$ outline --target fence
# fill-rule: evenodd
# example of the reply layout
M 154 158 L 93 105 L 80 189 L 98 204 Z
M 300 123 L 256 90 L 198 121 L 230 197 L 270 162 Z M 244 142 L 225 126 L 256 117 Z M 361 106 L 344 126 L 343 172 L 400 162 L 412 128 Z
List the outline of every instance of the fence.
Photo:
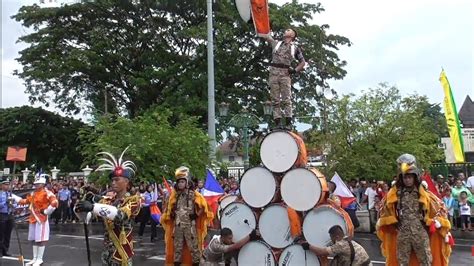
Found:
M 434 177 L 440 174 L 446 177 L 448 174 L 452 174 L 455 178 L 460 173 L 465 173 L 463 174 L 467 177 L 474 175 L 474 163 L 441 163 L 437 164 L 432 164 L 430 167 L 431 176 Z

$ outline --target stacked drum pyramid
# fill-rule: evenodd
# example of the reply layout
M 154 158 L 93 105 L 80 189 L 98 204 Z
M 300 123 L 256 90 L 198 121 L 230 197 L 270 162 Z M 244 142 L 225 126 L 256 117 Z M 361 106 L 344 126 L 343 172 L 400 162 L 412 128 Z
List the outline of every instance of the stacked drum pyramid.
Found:
M 299 265 L 320 265 L 319 258 L 309 251 L 305 251 L 299 243 L 298 239 L 304 239 L 309 243 L 316 246 L 323 247 L 330 243 L 328 231 L 331 226 L 338 224 L 350 235 L 352 224 L 349 217 L 343 211 L 326 203 L 328 195 L 328 189 L 325 177 L 321 172 L 314 168 L 306 168 L 307 156 L 305 145 L 301 137 L 291 131 L 277 130 L 267 135 L 261 143 L 260 154 L 263 166 L 251 168 L 245 172 L 240 181 L 240 188 L 241 196 L 224 196 L 219 203 L 219 213 L 221 228 L 227 227 L 233 231 L 234 242 L 241 240 L 254 229 L 258 229 L 262 240 L 252 241 L 243 246 L 239 252 L 238 265 L 262 265 L 269 266 L 278 265 L 282 266 Z

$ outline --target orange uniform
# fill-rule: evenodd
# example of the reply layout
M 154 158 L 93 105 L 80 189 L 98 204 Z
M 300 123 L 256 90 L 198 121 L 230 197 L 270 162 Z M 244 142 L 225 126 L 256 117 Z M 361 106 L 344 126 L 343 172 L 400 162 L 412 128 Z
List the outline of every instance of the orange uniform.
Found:
M 19 201 L 19 204 L 23 205 L 30 204 L 30 210 L 29 223 L 34 223 L 38 222 L 42 223 L 46 222 L 48 216 L 43 212 L 50 206 L 54 208 L 58 208 L 58 202 L 55 195 L 52 192 L 45 188 L 40 189 L 42 190 L 31 192 L 26 198 Z

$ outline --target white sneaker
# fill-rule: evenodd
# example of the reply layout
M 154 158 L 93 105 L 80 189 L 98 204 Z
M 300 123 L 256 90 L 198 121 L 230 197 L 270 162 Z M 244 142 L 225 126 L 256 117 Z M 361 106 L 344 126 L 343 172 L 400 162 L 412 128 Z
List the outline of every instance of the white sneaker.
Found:
M 43 264 L 43 260 L 41 259 L 37 259 L 32 266 L 41 266 Z
M 36 259 L 33 258 L 30 262 L 26 263 L 25 266 L 31 266 L 35 263 Z

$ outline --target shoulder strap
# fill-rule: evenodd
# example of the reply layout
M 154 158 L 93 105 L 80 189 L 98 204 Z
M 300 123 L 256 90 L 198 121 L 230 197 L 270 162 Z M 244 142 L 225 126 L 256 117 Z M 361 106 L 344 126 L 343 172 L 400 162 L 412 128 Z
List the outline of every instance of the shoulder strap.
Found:
M 350 265 L 352 265 L 353 262 L 355 257 L 355 252 L 354 247 L 351 240 L 347 239 L 346 240 L 348 243 L 350 247 L 350 253 L 351 261 Z
M 290 50 L 291 48 L 291 54 L 294 60 L 295 57 L 295 54 L 296 50 L 295 46 L 292 42 L 291 46 Z
M 282 43 L 282 41 L 278 41 L 278 42 L 273 51 L 274 52 L 276 52 L 280 47 Z

